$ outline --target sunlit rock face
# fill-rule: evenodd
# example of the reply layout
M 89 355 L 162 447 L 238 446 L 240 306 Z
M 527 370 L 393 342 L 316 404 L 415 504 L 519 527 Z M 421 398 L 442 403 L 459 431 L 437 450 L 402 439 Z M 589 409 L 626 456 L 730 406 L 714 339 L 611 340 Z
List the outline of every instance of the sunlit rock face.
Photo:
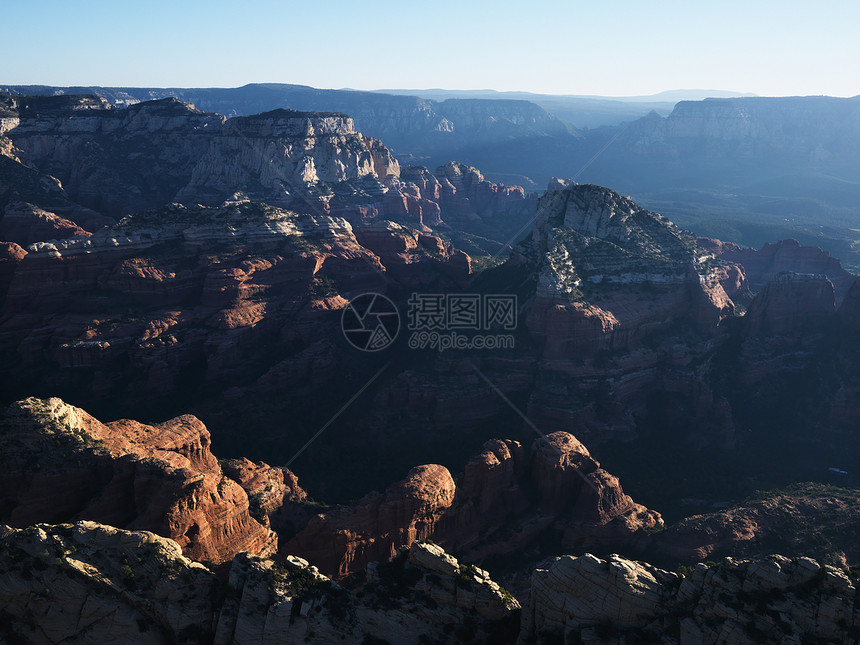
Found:
M 255 116 L 231 118 L 201 111 L 174 98 L 139 103 L 124 109 L 113 108 L 102 99 L 90 96 L 16 97 L 10 111 L 18 121 L 8 119 L 5 129 L 24 161 L 60 180 L 70 197 L 113 218 L 176 201 L 191 204 L 217 205 L 230 198 L 263 200 L 282 206 L 309 199 L 322 209 L 335 192 L 377 197 L 386 191 L 380 182 L 388 176 L 398 176 L 400 167 L 382 143 L 356 132 L 351 118 L 341 114 L 279 110 Z
M 172 201 L 177 192 L 188 180 L 193 169 L 208 148 L 210 139 L 219 133 L 225 120 L 222 116 L 203 112 L 175 99 L 165 99 L 136 105 L 126 110 L 113 109 L 102 98 L 69 95 L 54 97 L 16 97 L 19 124 L 7 134 L 21 152 L 20 159 L 40 171 L 56 177 L 73 200 L 106 215 L 117 218 L 131 211 L 154 207 Z
M 510 237 L 532 215 L 535 198 L 518 186 L 506 186 L 485 180 L 477 169 L 452 161 L 433 172 L 415 165 L 404 174 L 393 154 L 382 142 L 357 131 L 352 117 L 341 113 L 278 109 L 250 116 L 226 118 L 171 98 L 135 103 L 120 109 L 95 96 L 3 96 L 4 142 L 0 164 L 0 209 L 3 205 L 3 176 L 32 173 L 32 182 L 53 180 L 58 197 L 47 199 L 34 189 L 16 195 L 14 200 L 30 203 L 79 224 L 92 233 L 104 223 L 92 209 L 115 220 L 131 212 L 157 207 L 172 202 L 218 206 L 226 202 L 258 201 L 306 212 L 341 216 L 358 225 L 382 219 L 394 220 L 426 232 L 437 227 L 466 231 L 493 239 Z M 53 239 L 42 224 L 40 240 Z M 30 235 L 9 241 L 37 241 Z
M 399 176 L 399 165 L 387 149 L 376 140 L 366 137 L 355 131 L 353 120 L 345 115 L 277 110 L 251 117 L 237 117 L 226 122 L 220 136 L 214 141 L 195 167 L 188 184 L 176 194 L 176 202 L 218 205 L 236 191 L 241 191 L 247 198 L 279 205 L 289 205 L 307 195 L 314 195 L 325 205 L 335 192 L 349 192 L 377 196 L 387 191 L 380 183 L 389 176 Z
M 186 556 L 199 560 L 226 561 L 242 550 L 268 556 L 277 550 L 277 536 L 248 515 L 248 496 L 236 481 L 225 478 L 216 458 L 210 452 L 210 433 L 198 419 L 188 414 L 154 426 L 124 419 L 104 425 L 87 413 L 56 398 L 42 399 L 31 398 L 11 405 L 0 420 L 0 442 L 2 446 L 2 492 L 0 496 L 1 522 L 22 528 L 41 521 L 60 522 L 85 518 L 126 528 L 148 530 L 177 541 Z
M 569 185 L 555 181 L 539 202 L 532 239 L 522 252 L 532 254 L 537 280 L 537 300 L 530 314 L 529 325 L 534 332 L 546 338 L 546 358 L 556 359 L 592 354 L 601 349 L 614 350 L 635 348 L 646 335 L 685 319 L 706 335 L 712 334 L 719 320 L 733 311 L 734 305 L 722 286 L 726 276 L 725 263 L 715 260 L 713 254 L 698 246 L 693 235 L 608 189 L 586 185 Z
M 393 558 L 398 549 L 428 537 L 453 552 L 478 561 L 493 555 L 513 555 L 535 548 L 540 541 L 559 536 L 561 548 L 570 549 L 588 546 L 632 545 L 645 531 L 663 525 L 660 514 L 636 503 L 624 493 L 618 479 L 605 471 L 573 435 L 560 431 L 535 441 L 528 451 L 515 441 L 490 440 L 481 453 L 469 461 L 463 474 L 455 480 L 447 468 L 434 463 L 413 468 L 405 479 L 388 487 L 383 493 L 371 493 L 353 505 L 330 509 L 311 518 L 295 537 L 281 545 L 281 554 L 301 554 L 330 575 L 342 577 L 365 567 L 369 561 Z

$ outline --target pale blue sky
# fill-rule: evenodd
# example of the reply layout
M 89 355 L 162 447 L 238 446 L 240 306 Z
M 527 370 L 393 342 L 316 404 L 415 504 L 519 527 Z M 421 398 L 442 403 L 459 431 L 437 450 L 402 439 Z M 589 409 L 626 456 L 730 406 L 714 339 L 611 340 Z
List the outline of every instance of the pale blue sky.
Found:
M 425 88 L 517 90 L 563 94 L 637 95 L 679 88 L 723 89 L 767 95 L 826 94 L 849 97 L 860 93 L 860 3 L 852 0 L 813 3 L 788 0 L 659 1 L 609 0 L 593 2 L 446 0 L 419 3 L 402 0 L 287 2 L 167 1 L 2 0 L 3 35 L 0 39 L 0 84 L 171 86 L 236 86 L 251 82 L 285 82 L 332 88 Z

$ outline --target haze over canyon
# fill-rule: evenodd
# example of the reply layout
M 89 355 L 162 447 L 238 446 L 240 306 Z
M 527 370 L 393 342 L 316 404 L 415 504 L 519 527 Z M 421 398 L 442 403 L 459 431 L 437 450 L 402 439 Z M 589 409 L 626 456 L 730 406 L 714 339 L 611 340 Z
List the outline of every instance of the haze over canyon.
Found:
M 0 642 L 295 643 L 724 643 L 857 642 L 860 421 L 860 224 L 860 98 L 721 96 L 607 98 L 488 92 L 322 90 L 300 85 L 252 84 L 236 88 L 0 87 Z

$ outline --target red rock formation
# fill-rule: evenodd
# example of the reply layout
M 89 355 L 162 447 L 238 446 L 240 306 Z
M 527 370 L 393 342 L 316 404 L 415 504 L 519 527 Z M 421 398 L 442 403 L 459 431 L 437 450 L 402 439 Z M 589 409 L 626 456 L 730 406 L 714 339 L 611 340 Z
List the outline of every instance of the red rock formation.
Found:
M 0 220 L 0 239 L 15 242 L 22 245 L 26 245 L 34 242 L 78 236 L 89 237 L 91 233 L 69 220 L 28 203 L 17 202 L 7 205 Z
M 727 263 L 718 267 L 714 271 L 714 275 L 728 297 L 733 299 L 736 295 L 749 291 L 749 285 L 745 274 L 744 269 L 741 265 L 732 263 Z
M 785 273 L 766 285 L 750 304 L 746 319 L 748 333 L 753 336 L 800 336 L 810 333 L 821 333 L 836 310 L 836 303 L 833 284 L 826 277 Z
M 51 360 L 69 368 L 94 367 L 105 375 L 92 386 L 94 396 L 117 385 L 116 361 L 128 364 L 129 375 L 141 397 L 175 388 L 182 366 L 199 360 L 206 350 L 209 381 L 241 382 L 243 371 L 260 369 L 252 360 L 255 350 L 270 355 L 273 335 L 305 339 L 321 334 L 319 318 L 338 324 L 331 311 L 346 304 L 343 300 L 330 304 L 332 283 L 340 289 L 378 289 L 386 271 L 376 255 L 359 245 L 345 221 L 296 215 L 274 209 L 254 215 L 254 206 L 243 205 L 224 210 L 165 209 L 153 215 L 155 221 L 149 222 L 144 214 L 90 238 L 38 244 L 28 253 L 6 251 L 4 279 L 10 280 L 5 306 L 0 313 L 0 350 L 18 356 L 19 375 L 43 373 Z
M 27 253 L 22 247 L 13 242 L 0 242 L 0 307 L 1 307 L 15 271 L 18 265 Z
M 607 311 L 600 307 L 586 303 L 571 303 L 552 298 L 547 298 L 536 303 L 529 313 L 527 324 L 536 335 L 545 339 L 544 354 L 556 359 L 561 358 L 592 356 L 600 350 L 612 348 L 614 342 L 625 342 L 614 338 L 614 332 L 622 325 L 611 311 Z
M 574 437 L 567 433 L 558 432 L 536 441 L 531 456 L 531 469 L 532 477 L 538 489 L 542 510 L 548 513 L 559 513 L 571 500 L 579 495 L 585 484 L 590 488 L 593 483 L 590 477 L 598 468 L 597 462 L 593 460 L 585 447 Z M 588 510 L 599 519 L 600 509 L 596 507 Z
M 539 200 L 532 240 L 520 246 L 512 257 L 513 263 L 537 274 L 536 297 L 526 318 L 530 329 L 546 342 L 544 356 L 553 361 L 593 357 L 600 349 L 623 350 L 635 348 L 650 334 L 670 331 L 677 322 L 691 323 L 705 337 L 713 334 L 719 321 L 735 309 L 722 284 L 738 290 L 744 283 L 736 268 L 720 264 L 715 268 L 704 264 L 709 254 L 695 244 L 694 238 L 658 214 L 648 212 L 629 199 L 602 187 L 557 183 Z
M 301 555 L 332 575 L 342 576 L 365 566 L 370 560 L 391 558 L 398 547 L 423 538 L 431 538 L 450 551 L 476 561 L 491 555 L 520 553 L 534 546 L 548 529 L 562 534 L 561 548 L 629 544 L 641 529 L 663 524 L 659 514 L 633 502 L 622 490 L 617 479 L 600 468 L 584 446 L 568 433 L 558 432 L 536 441 L 528 457 L 519 442 L 492 440 L 485 444 L 483 452 L 469 462 L 456 484 L 447 469 L 436 464 L 413 468 L 406 480 L 388 488 L 384 494 L 371 493 L 354 506 L 334 509 L 317 515 L 293 538 L 281 546 L 281 554 Z M 531 491 L 538 491 L 534 500 Z
M 471 271 L 469 255 L 455 249 L 436 236 L 425 234 L 389 221 L 383 221 L 367 227 L 356 227 L 354 231 L 358 242 L 378 256 L 385 267 L 388 275 L 401 284 L 415 287 L 435 281 L 441 271 L 452 279 L 461 281 L 467 278 Z
M 223 465 L 224 474 L 238 483 L 245 491 L 250 501 L 250 509 L 253 517 L 260 520 L 265 526 L 269 526 L 269 516 L 291 502 L 300 502 L 306 499 L 307 493 L 299 486 L 297 477 L 288 469 L 272 467 L 263 462 L 253 462 L 246 458 L 228 460 Z
M 383 200 L 385 217 L 428 230 L 432 227 L 453 227 L 457 230 L 485 234 L 494 231 L 495 237 L 503 230 L 506 237 L 518 230 L 533 214 L 535 199 L 532 195 L 527 196 L 521 186 L 507 186 L 487 181 L 477 169 L 458 162 L 450 162 L 431 173 L 426 167 L 410 166 L 401 169 L 399 178 L 389 180 L 386 185 L 389 189 Z
M 188 414 L 154 426 L 126 420 L 103 424 L 80 409 L 55 399 L 28 399 L 12 405 L 0 420 L 0 521 L 20 528 L 39 522 L 61 522 L 82 519 L 97 521 L 123 528 L 149 530 L 177 541 L 187 556 L 197 560 L 228 561 L 240 550 L 267 556 L 277 549 L 277 536 L 249 516 L 248 496 L 239 484 L 224 476 L 210 449 L 210 434 L 198 419 Z
M 353 507 L 340 508 L 315 516 L 301 532 L 281 547 L 281 555 L 296 554 L 308 559 L 322 570 L 336 576 L 342 576 L 365 567 L 369 561 L 392 559 L 400 546 L 407 546 L 416 540 L 429 537 L 442 514 L 450 507 L 454 499 L 455 485 L 447 469 L 439 465 L 425 465 L 414 468 L 404 480 L 389 487 L 383 494 L 373 493 L 366 496 Z
M 577 439 L 568 433 L 557 432 L 535 442 L 532 453 L 531 475 L 538 489 L 543 511 L 557 514 L 560 518 L 556 525 L 564 532 L 562 543 L 567 547 L 626 539 L 640 528 L 652 528 L 662 523 L 660 515 L 636 503 L 623 493 L 618 478 L 606 472 Z
M 742 265 L 746 276 L 752 289 L 759 290 L 782 273 L 789 271 L 801 274 L 814 274 L 826 276 L 834 285 L 839 303 L 856 278 L 843 268 L 840 261 L 818 247 L 800 245 L 799 241 L 787 238 L 776 243 L 767 243 L 760 250 L 744 249 L 732 244 L 722 243 L 715 251 L 722 259 Z
M 716 255 L 721 255 L 724 253 L 730 253 L 741 251 L 742 247 L 735 243 L 723 241 L 715 238 L 697 237 L 695 242 L 703 249 Z

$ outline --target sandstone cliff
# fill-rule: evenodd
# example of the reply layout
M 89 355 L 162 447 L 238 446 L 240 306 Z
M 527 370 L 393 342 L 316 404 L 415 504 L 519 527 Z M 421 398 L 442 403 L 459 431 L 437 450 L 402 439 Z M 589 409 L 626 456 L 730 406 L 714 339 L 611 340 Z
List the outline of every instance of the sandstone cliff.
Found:
M 723 157 L 735 155 L 742 160 L 783 155 L 790 158 L 821 163 L 836 155 L 842 155 L 850 150 L 850 142 L 860 135 L 860 131 L 851 115 L 856 114 L 858 100 L 818 96 L 784 98 L 745 97 L 679 102 L 667 118 L 642 118 L 625 136 L 628 141 L 636 141 L 638 153 L 661 146 L 670 147 L 685 156 L 698 146 L 700 154 Z M 676 157 L 679 164 L 684 159 Z
M 56 178 L 38 171 L 21 160 L 22 153 L 3 132 L 18 126 L 17 102 L 9 96 L 10 111 L 15 117 L 0 120 L 0 143 L 0 239 L 24 245 L 37 241 L 81 235 L 85 235 L 111 221 L 90 210 L 73 202 Z
M 726 261 L 742 265 L 751 289 L 758 291 L 781 274 L 787 272 L 825 276 L 834 284 L 837 302 L 841 303 L 846 293 L 856 278 L 843 268 L 840 261 L 818 247 L 800 245 L 796 240 L 788 239 L 772 244 L 765 244 L 760 250 L 739 248 L 735 245 L 722 245 L 716 254 Z
M 833 319 L 836 312 L 836 301 L 833 285 L 825 276 L 785 272 L 767 284 L 750 304 L 746 319 L 749 335 L 754 336 L 788 336 L 799 337 L 805 335 L 825 332 L 828 321 Z
M 545 354 L 555 360 L 596 352 L 601 349 L 628 349 L 636 346 L 646 332 L 653 333 L 672 324 L 673 319 L 686 318 L 705 334 L 710 334 L 720 319 L 733 312 L 733 304 L 724 289 L 712 255 L 696 245 L 692 235 L 678 228 L 664 218 L 605 188 L 564 184 L 551 187 L 539 202 L 531 241 L 517 250 L 537 276 L 536 296 L 529 315 L 529 328 L 546 341 Z
M 404 222 L 450 231 L 469 253 L 475 248 L 482 254 L 496 251 L 495 245 L 481 246 L 480 241 L 461 234 L 481 236 L 498 243 L 506 242 L 519 231 L 532 218 L 536 201 L 535 194 L 528 194 L 519 186 L 510 186 L 486 180 L 478 169 L 459 162 L 449 162 L 432 172 L 422 166 L 408 166 L 403 168 L 399 178 L 390 178 L 387 185 L 390 189 L 384 199 L 384 211 L 387 217 L 399 219 Z
M 218 114 L 206 113 L 170 97 L 116 110 L 100 98 L 72 95 L 57 97 L 15 97 L 17 123 L 6 132 L 26 162 L 58 178 L 73 199 L 115 219 L 132 211 L 157 207 L 174 201 L 218 205 L 228 198 L 251 198 L 281 205 L 308 203 L 325 209 L 334 189 L 361 201 L 385 192 L 379 181 L 400 172 L 396 161 L 382 144 L 355 131 L 351 118 L 341 114 L 278 110 L 257 116 L 228 119 Z
M 310 201 L 324 208 L 336 192 L 342 201 L 346 195 L 366 201 L 386 191 L 380 183 L 390 175 L 397 177 L 400 166 L 383 145 L 356 132 L 352 119 L 342 114 L 312 113 L 277 110 L 250 117 L 238 117 L 227 121 L 220 133 L 196 163 L 187 184 L 174 196 L 177 202 L 217 205 L 236 192 L 248 198 L 277 205 L 287 206 Z
M 81 410 L 54 398 L 45 400 L 30 399 L 11 405 L 0 421 L 2 468 L 0 491 L 0 521 L 20 528 L 43 521 L 56 523 L 78 519 L 93 520 L 131 529 L 146 529 L 175 540 L 190 558 L 219 562 L 230 560 L 239 550 L 268 555 L 277 549 L 277 536 L 249 516 L 247 494 L 236 482 L 225 477 L 210 450 L 210 435 L 201 422 L 189 414 L 154 426 L 122 419 L 105 425 Z
M 414 468 L 405 479 L 380 493 L 369 494 L 354 506 L 334 509 L 316 515 L 296 536 L 282 545 L 281 554 L 294 553 L 305 557 L 331 575 L 343 576 L 365 566 L 370 561 L 392 558 L 399 548 L 429 537 L 452 552 L 478 562 L 490 556 L 519 554 L 537 549 L 539 543 L 549 544 L 557 534 L 557 544 L 548 548 L 563 549 L 630 544 L 647 529 L 663 525 L 659 514 L 633 502 L 622 490 L 617 478 L 602 470 L 583 445 L 568 433 L 558 432 L 535 441 L 528 454 L 518 442 L 493 440 L 486 444 L 483 452 L 468 463 L 464 473 L 455 481 L 445 466 L 427 465 Z
M 39 176 L 37 170 L 57 177 L 55 190 L 116 220 L 129 212 L 157 207 L 170 202 L 216 206 L 228 201 L 254 200 L 313 213 L 340 215 L 357 224 L 387 218 L 422 228 L 442 226 L 448 216 L 458 228 L 499 241 L 511 235 L 530 214 L 532 202 L 520 187 L 508 187 L 486 181 L 475 168 L 448 164 L 432 175 L 424 168 L 415 168 L 401 181 L 399 163 L 383 143 L 356 131 L 353 118 L 341 113 L 277 109 L 260 114 L 226 119 L 219 114 L 205 113 L 172 97 L 116 109 L 98 97 L 68 95 L 53 97 L 7 97 L 10 116 L 6 121 L 6 149 L 14 144 L 20 160 L 9 152 L 0 162 L 10 167 L 4 172 L 0 164 L 0 207 L 3 201 L 3 175 L 15 175 L 16 187 L 23 186 L 26 172 Z M 83 213 L 76 213 L 72 221 L 83 220 Z M 82 208 L 93 220 L 95 214 Z
M 220 132 L 225 117 L 205 113 L 171 98 L 133 106 L 126 110 L 114 110 L 102 99 L 91 96 L 66 95 L 55 97 L 21 97 L 17 98 L 20 123 L 7 134 L 21 151 L 22 160 L 59 179 L 72 199 L 105 215 L 119 217 L 130 211 L 154 207 L 171 202 L 209 146 L 210 138 Z

